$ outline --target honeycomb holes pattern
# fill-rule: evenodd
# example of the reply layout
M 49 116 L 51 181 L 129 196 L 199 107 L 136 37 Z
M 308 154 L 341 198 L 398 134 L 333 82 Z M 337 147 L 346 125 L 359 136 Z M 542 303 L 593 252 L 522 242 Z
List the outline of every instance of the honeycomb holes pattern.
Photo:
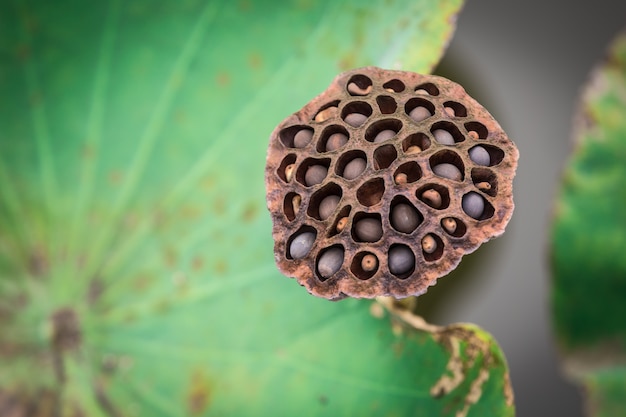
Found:
M 444 97 L 436 80 L 414 84 L 394 74 L 387 78 L 362 70 L 345 78 L 340 91 L 316 107 L 308 123 L 288 123 L 277 128 L 280 162 L 273 171 L 279 185 L 276 190 L 283 198 L 281 213 L 287 225 L 286 240 L 281 256 L 289 262 L 303 262 L 311 269 L 318 283 L 340 279 L 350 279 L 359 281 L 411 279 L 417 269 L 432 268 L 478 227 L 493 217 L 498 205 L 498 166 L 506 157 L 502 147 L 487 140 L 490 133 L 484 124 L 473 116 L 472 102 L 467 103 L 457 97 Z

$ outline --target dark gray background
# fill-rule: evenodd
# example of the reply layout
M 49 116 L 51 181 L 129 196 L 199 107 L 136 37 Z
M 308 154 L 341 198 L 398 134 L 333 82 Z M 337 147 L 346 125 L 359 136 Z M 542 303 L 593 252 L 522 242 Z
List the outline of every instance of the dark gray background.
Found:
M 550 317 L 549 294 L 548 236 L 552 206 L 562 169 L 571 150 L 571 126 L 581 89 L 592 69 L 602 58 L 610 41 L 626 24 L 626 1 L 555 2 L 539 1 L 468 0 L 458 19 L 458 26 L 445 57 L 435 73 L 446 76 L 464 85 L 467 91 L 493 114 L 520 149 L 519 166 L 514 184 L 515 212 L 505 235 L 483 246 L 479 251 L 463 260 L 459 269 L 446 277 L 420 299 L 418 309 L 429 321 L 440 324 L 462 321 L 477 323 L 496 337 L 508 358 L 519 417 L 579 417 L 584 414 L 580 390 L 562 376 Z

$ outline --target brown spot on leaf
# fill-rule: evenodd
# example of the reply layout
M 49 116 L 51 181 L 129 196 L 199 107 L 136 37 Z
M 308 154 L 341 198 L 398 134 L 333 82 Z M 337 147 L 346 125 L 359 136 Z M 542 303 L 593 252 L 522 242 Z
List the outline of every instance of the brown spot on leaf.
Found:
M 191 377 L 190 384 L 186 397 L 186 402 L 188 413 L 194 416 L 203 414 L 207 409 L 210 403 L 211 397 L 211 391 L 210 382 L 207 376 L 202 370 L 199 369 L 194 371 Z
M 192 270 L 196 272 L 198 272 L 203 268 L 204 264 L 204 259 L 200 256 L 198 255 L 194 257 L 192 261 Z
M 219 72 L 216 76 L 216 83 L 221 87 L 226 87 L 230 85 L 231 81 L 231 76 L 226 72 Z
M 252 222 L 256 217 L 258 213 L 258 207 L 256 204 L 251 202 L 247 204 L 247 205 L 244 209 L 242 216 L 243 221 L 247 223 Z
M 249 55 L 248 60 L 249 64 L 252 69 L 257 70 L 261 68 L 263 64 L 263 60 L 261 55 L 258 53 L 254 52 Z

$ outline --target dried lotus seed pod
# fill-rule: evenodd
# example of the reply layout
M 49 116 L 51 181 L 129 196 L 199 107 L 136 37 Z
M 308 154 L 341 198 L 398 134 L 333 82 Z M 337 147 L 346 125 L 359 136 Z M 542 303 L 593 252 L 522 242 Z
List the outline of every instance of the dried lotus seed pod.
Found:
M 422 294 L 442 276 L 454 269 L 465 254 L 473 252 L 483 243 L 503 233 L 513 211 L 512 185 L 518 158 L 517 148 L 490 114 L 457 84 L 442 77 L 368 67 L 341 73 L 325 91 L 279 124 L 270 136 L 265 175 L 268 208 L 272 217 L 275 259 L 281 272 L 294 278 L 312 294 L 332 300 L 348 297 L 369 298 L 380 296 L 406 297 Z

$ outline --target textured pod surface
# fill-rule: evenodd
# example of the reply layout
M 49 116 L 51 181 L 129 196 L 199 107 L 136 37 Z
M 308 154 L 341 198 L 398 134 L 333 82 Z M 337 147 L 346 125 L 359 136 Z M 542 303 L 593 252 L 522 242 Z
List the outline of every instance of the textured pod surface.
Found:
M 295 278 L 313 294 L 324 298 L 339 299 L 346 296 L 370 298 L 383 295 L 402 297 L 421 294 L 440 277 L 456 267 L 462 256 L 475 250 L 484 242 L 503 233 L 513 211 L 512 184 L 518 157 L 518 150 L 491 115 L 456 83 L 441 77 L 367 67 L 341 73 L 326 91 L 278 125 L 270 137 L 265 175 L 268 207 L 272 217 L 276 261 L 282 273 Z M 301 259 L 288 259 L 286 244 L 303 226 L 316 230 L 317 236 L 309 255 Z M 343 266 L 327 277 L 319 274 L 319 254 L 331 247 L 343 248 Z M 327 174 L 319 182 L 288 179 L 284 172 L 286 166 L 294 163 L 296 174 L 316 165 L 317 161 L 328 165 Z M 373 254 L 380 264 L 375 273 L 361 277 L 349 265 L 360 265 L 364 252 Z M 295 194 L 302 196 L 302 208 L 295 216 L 284 210 L 286 197 Z M 330 212 L 319 203 L 330 194 L 342 195 L 340 203 Z M 293 145 L 292 137 L 299 135 L 308 137 L 308 129 L 314 130 L 310 140 L 303 149 Z M 332 137 L 340 132 L 348 138 L 338 146 L 330 145 Z M 411 215 L 412 219 L 400 221 L 401 212 L 392 212 L 396 205 Z M 329 216 L 323 220 L 313 214 L 321 211 Z

